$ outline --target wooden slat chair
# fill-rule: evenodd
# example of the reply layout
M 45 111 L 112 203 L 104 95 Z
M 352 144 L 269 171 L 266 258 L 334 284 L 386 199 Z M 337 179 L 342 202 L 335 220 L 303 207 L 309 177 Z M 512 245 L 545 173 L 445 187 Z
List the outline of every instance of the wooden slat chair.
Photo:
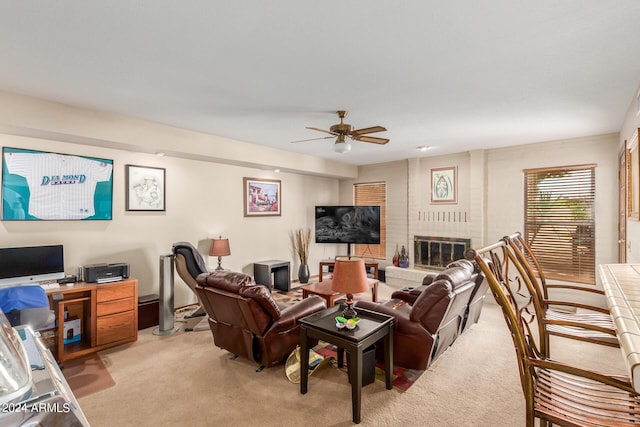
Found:
M 473 259 L 484 275 L 497 302 L 502 309 L 506 323 L 510 330 L 516 352 L 521 383 L 526 403 L 526 427 L 533 427 L 537 418 L 540 426 L 560 425 L 565 426 L 640 426 L 640 398 L 635 392 L 627 376 L 612 376 L 551 360 L 541 350 L 538 338 L 546 333 L 538 329 L 536 302 L 538 298 L 529 291 L 527 274 L 505 239 L 483 249 L 467 251 L 467 259 Z
M 503 239 L 509 246 L 513 254 L 524 269 L 532 287 L 532 293 L 538 297 L 541 308 L 544 312 L 543 321 L 547 332 L 542 349 L 548 352 L 549 346 L 549 334 L 613 347 L 620 347 L 615 331 L 613 320 L 607 309 L 582 303 L 563 300 L 550 300 L 548 290 L 549 288 L 562 289 L 599 293 L 603 291 L 577 286 L 561 284 L 547 285 L 545 276 L 535 255 L 520 233 L 516 233 Z M 568 311 L 563 311 L 561 307 L 567 307 Z M 573 312 L 579 308 L 581 312 Z

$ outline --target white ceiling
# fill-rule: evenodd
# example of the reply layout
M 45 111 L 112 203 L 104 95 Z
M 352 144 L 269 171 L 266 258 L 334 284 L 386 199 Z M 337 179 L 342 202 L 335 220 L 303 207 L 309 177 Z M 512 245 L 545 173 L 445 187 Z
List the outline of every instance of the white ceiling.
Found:
M 226 1 L 201 0 L 17 1 L 0 1 L 0 89 L 83 107 L 108 111 L 193 130 L 357 164 L 364 164 L 533 142 L 618 132 L 640 83 L 640 0 L 450 0 L 446 1 L 406 0 L 260 0 Z M 327 129 L 338 121 L 335 110 L 348 109 L 347 122 L 359 128 L 382 124 L 389 131 L 373 135 L 391 139 L 385 147 L 354 141 L 352 153 L 334 154 L 331 138 L 294 144 L 289 141 L 326 136 L 305 126 Z M 434 147 L 423 154 L 417 151 L 416 146 Z

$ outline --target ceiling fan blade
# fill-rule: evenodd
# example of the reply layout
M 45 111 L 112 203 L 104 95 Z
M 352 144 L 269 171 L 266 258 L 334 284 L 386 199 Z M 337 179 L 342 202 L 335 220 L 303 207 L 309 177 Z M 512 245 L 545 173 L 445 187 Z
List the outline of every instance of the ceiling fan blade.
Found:
M 367 142 L 371 143 L 380 144 L 385 144 L 389 142 L 389 139 L 385 138 L 381 138 L 368 136 L 359 135 L 355 135 L 351 138 L 357 141 Z
M 353 130 L 352 133 L 355 134 L 361 135 L 366 134 L 386 131 L 387 129 L 381 126 L 372 126 L 374 127 L 370 127 L 361 129 Z
M 316 140 L 329 139 L 334 138 L 334 136 L 325 136 L 327 137 L 322 137 L 307 139 L 301 140 L 291 141 L 291 143 L 296 143 L 301 142 L 312 141 Z
M 337 135 L 337 133 L 331 131 L 318 128 L 312 127 L 306 127 L 306 129 L 314 130 L 326 133 L 328 133 L 332 135 Z

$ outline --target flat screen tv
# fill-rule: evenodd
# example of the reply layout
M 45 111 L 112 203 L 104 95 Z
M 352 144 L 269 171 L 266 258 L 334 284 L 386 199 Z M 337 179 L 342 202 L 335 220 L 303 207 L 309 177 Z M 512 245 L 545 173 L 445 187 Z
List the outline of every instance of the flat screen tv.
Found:
M 49 245 L 47 246 L 15 247 L 9 248 L 0 248 L 0 287 L 24 284 L 36 284 L 44 281 L 55 280 L 65 277 L 64 268 L 63 245 Z
M 6 147 L 3 147 L 2 168 L 2 220 L 112 220 L 113 181 L 112 177 L 113 160 L 104 159 Z
M 359 244 L 380 244 L 380 206 L 315 206 L 315 239 L 316 243 L 336 243 Z

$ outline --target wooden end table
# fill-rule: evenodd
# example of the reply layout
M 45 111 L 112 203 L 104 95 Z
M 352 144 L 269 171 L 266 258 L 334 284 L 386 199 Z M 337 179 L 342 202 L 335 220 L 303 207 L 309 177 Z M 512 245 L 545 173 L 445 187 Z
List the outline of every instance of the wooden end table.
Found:
M 331 259 L 327 260 L 323 260 L 319 262 L 319 282 L 323 282 L 323 267 L 326 266 L 331 267 L 335 267 L 335 260 Z M 373 268 L 373 273 L 374 279 L 378 280 L 378 262 L 372 261 L 365 261 L 365 268 L 370 269 L 368 268 Z
M 335 316 L 340 316 L 344 307 L 339 305 L 300 319 L 300 331 L 301 335 L 300 346 L 300 390 L 303 395 L 307 393 L 308 385 L 309 339 L 318 339 L 336 345 L 339 349 L 346 350 L 348 354 L 349 373 L 352 390 L 352 419 L 354 423 L 360 423 L 361 419 L 362 378 L 363 374 L 363 354 L 365 349 L 382 339 L 384 344 L 386 390 L 392 390 L 393 344 L 393 317 L 360 308 L 357 308 L 358 316 L 360 320 L 354 330 L 336 328 Z
M 302 291 L 302 298 L 304 299 L 311 295 L 317 295 L 323 298 L 326 302 L 328 307 L 333 307 L 336 299 L 344 296 L 344 294 L 334 291 L 331 288 L 332 281 L 322 281 L 306 285 L 301 287 Z M 378 302 L 378 287 L 379 281 L 375 279 L 367 279 L 372 293 L 372 302 Z

